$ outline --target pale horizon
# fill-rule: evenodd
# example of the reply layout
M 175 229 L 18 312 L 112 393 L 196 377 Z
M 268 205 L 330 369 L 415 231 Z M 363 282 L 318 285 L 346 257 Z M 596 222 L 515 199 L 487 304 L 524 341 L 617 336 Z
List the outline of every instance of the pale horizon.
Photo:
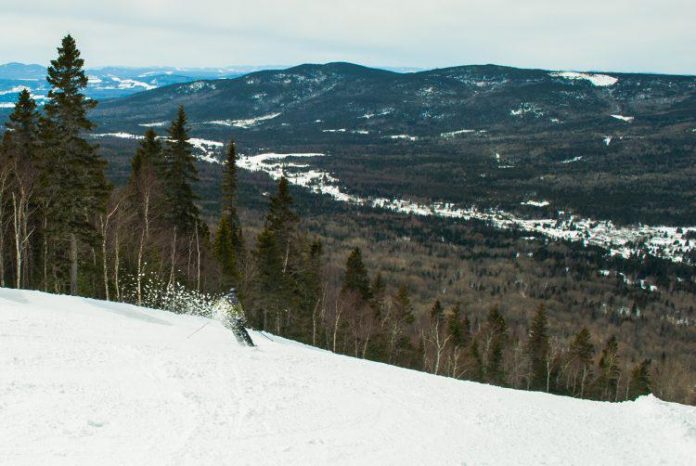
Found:
M 307 63 L 349 62 L 371 67 L 432 69 L 473 64 L 491 64 L 531 69 L 621 72 L 696 75 L 696 56 L 691 49 L 696 40 L 692 18 L 696 17 L 696 4 L 684 0 L 646 1 L 616 0 L 612 2 L 592 0 L 583 3 L 537 0 L 522 3 L 505 0 L 474 1 L 434 0 L 427 3 L 411 0 L 358 1 L 347 4 L 329 1 L 301 0 L 290 6 L 280 0 L 258 0 L 253 6 L 245 2 L 209 0 L 195 2 L 152 0 L 129 0 L 96 2 L 89 0 L 27 0 L 4 8 L 3 13 L 6 35 L 14 39 L 0 44 L 0 62 L 47 64 L 55 55 L 61 38 L 70 32 L 76 39 L 89 69 L 111 66 L 144 67 L 219 68 L 239 66 L 287 67 Z

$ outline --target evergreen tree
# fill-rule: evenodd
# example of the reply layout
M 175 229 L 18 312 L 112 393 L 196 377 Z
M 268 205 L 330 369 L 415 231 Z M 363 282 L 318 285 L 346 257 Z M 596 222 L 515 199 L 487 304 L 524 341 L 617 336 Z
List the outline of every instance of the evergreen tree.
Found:
M 289 253 L 290 240 L 294 227 L 298 220 L 298 217 L 292 209 L 294 202 L 289 190 L 289 183 L 283 175 L 279 180 L 277 193 L 270 198 L 270 206 L 266 221 L 265 227 L 274 235 L 279 246 L 286 251 L 286 258 Z
M 572 363 L 576 366 L 576 370 L 579 372 L 580 382 L 580 389 L 577 395 L 584 398 L 586 382 L 590 372 L 594 356 L 594 347 L 591 341 L 590 331 L 586 328 L 582 328 L 575 337 L 572 342 L 570 348 L 570 356 Z
M 239 280 L 241 262 L 243 258 L 243 236 L 240 222 L 237 211 L 237 170 L 236 163 L 237 159 L 234 141 L 231 141 L 228 147 L 225 173 L 223 177 L 222 190 L 223 194 L 221 218 L 216 239 L 216 254 L 222 266 L 223 274 L 227 277 L 229 284 L 236 284 Z
M 263 231 L 258 235 L 255 256 L 260 278 L 255 285 L 254 295 L 258 298 L 255 302 L 262 308 L 264 329 L 269 325 L 269 316 L 275 318 L 275 331 L 281 335 L 283 328 L 283 322 L 288 322 L 291 311 L 295 310 L 300 299 L 299 285 L 298 281 L 302 264 L 302 255 L 292 240 L 295 236 L 295 229 L 298 218 L 292 209 L 293 200 L 289 192 L 289 187 L 286 177 L 280 177 L 277 193 L 271 197 L 270 204 Z M 267 287 L 274 291 L 270 294 Z
M 140 143 L 132 160 L 131 165 L 131 171 L 130 180 L 131 184 L 140 177 L 143 171 L 151 169 L 159 179 L 163 179 L 165 175 L 165 163 L 162 145 L 153 129 L 149 128 L 144 134 L 144 138 Z
M 370 282 L 366 268 L 363 262 L 360 248 L 355 248 L 348 257 L 346 264 L 346 269 L 344 278 L 342 292 L 355 292 L 364 302 L 368 302 L 372 297 L 370 286 Z
M 87 116 L 87 112 L 96 106 L 96 101 L 88 98 L 83 93 L 88 81 L 83 69 L 84 62 L 73 38 L 69 35 L 64 37 L 58 51 L 58 59 L 52 60 L 48 72 L 47 80 L 51 87 L 45 107 L 46 119 L 43 132 L 43 147 L 50 146 L 45 163 L 50 164 L 51 174 L 46 181 L 52 185 L 46 189 L 51 195 L 50 226 L 57 242 L 64 241 L 69 243 L 70 281 L 70 292 L 75 295 L 78 291 L 78 240 L 93 241 L 97 234 L 92 220 L 100 212 L 104 211 L 109 189 L 104 173 L 105 163 L 97 154 L 96 148 L 84 139 L 85 132 L 92 130 L 94 126 Z
M 430 311 L 430 315 L 431 321 L 442 321 L 444 318 L 444 310 L 439 299 L 436 299 L 432 306 Z
M 534 317 L 529 331 L 528 350 L 528 354 L 531 367 L 531 388 L 535 390 L 544 390 L 548 391 L 548 370 L 547 366 L 549 355 L 549 347 L 548 326 L 545 309 L 542 303 L 539 307 Z
M 634 399 L 640 396 L 651 394 L 651 386 L 650 373 L 651 359 L 645 359 L 636 365 L 632 371 L 629 389 L 630 391 L 629 398 Z
M 234 243 L 232 239 L 233 234 L 231 225 L 230 225 L 228 216 L 222 216 L 220 220 L 215 238 L 214 245 L 216 256 L 221 266 L 222 272 L 228 281 L 227 285 L 236 283 L 238 278 L 237 261 L 237 256 L 233 245 Z
M 621 374 L 619 363 L 618 348 L 618 342 L 615 336 L 612 335 L 608 340 L 602 352 L 599 364 L 599 377 L 597 382 L 598 394 L 602 399 L 610 401 L 617 398 L 617 394 L 618 384 Z
M 178 110 L 177 117 L 173 120 L 169 129 L 167 145 L 165 152 L 165 158 L 167 170 L 166 180 L 167 210 L 167 216 L 171 224 L 180 233 L 192 233 L 196 227 L 201 228 L 200 213 L 195 203 L 197 199 L 192 187 L 198 180 L 198 174 L 195 165 L 195 160 L 192 154 L 192 145 L 188 142 L 187 117 L 184 109 L 181 105 Z
M 474 337 L 470 349 L 470 358 L 472 362 L 472 380 L 481 382 L 484 381 L 485 375 L 485 368 L 482 357 L 480 351 L 478 337 Z
M 39 127 L 39 117 L 36 104 L 29 91 L 25 89 L 19 93 L 17 102 L 5 125 L 9 129 L 8 134 L 10 147 L 5 147 L 9 155 L 21 158 L 26 162 L 31 163 L 35 157 L 38 145 Z
M 254 297 L 255 304 L 258 309 L 255 316 L 254 324 L 263 330 L 269 329 L 270 318 L 279 313 L 282 303 L 282 262 L 276 239 L 270 230 L 265 229 L 258 235 L 255 254 L 257 275 Z
M 385 326 L 387 329 L 387 361 L 393 364 L 398 362 L 403 353 L 410 349 L 410 343 L 406 335 L 407 329 L 414 323 L 415 318 L 411 301 L 408 290 L 404 285 L 401 285 L 392 300 L 393 304 L 391 311 L 386 319 Z
M 485 373 L 487 381 L 492 384 L 501 385 L 505 385 L 505 371 L 503 363 L 503 357 L 504 347 L 507 341 L 507 325 L 503 317 L 496 306 L 490 310 L 487 320 L 488 332 L 488 342 L 487 361 Z
M 469 329 L 468 316 L 460 317 L 461 311 L 459 304 L 452 307 L 447 319 L 448 331 L 451 338 L 451 341 L 455 348 L 464 347 L 468 345 Z

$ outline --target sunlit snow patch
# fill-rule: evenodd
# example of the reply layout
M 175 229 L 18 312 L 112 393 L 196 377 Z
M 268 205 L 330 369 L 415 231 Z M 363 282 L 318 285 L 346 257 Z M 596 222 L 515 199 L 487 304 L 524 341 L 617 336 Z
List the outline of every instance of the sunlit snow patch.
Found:
M 23 91 L 24 90 L 31 91 L 31 88 L 30 88 L 26 86 L 19 85 L 21 86 L 16 86 L 6 90 L 0 91 L 0 95 L 17 94 Z
M 157 122 L 141 123 L 137 126 L 146 127 L 164 127 L 168 125 L 170 123 L 167 121 L 160 121 L 162 122 Z
M 415 141 L 419 138 L 417 136 L 413 136 L 406 134 L 399 134 L 397 135 L 393 135 L 389 136 L 390 139 L 397 140 L 402 140 Z
M 227 120 L 215 120 L 206 122 L 209 124 L 232 127 L 236 127 L 246 129 L 251 127 L 256 126 L 262 122 L 277 118 L 282 113 L 274 113 L 266 115 L 252 118 L 245 119 Z
M 551 204 L 549 202 L 544 200 L 540 201 L 530 200 L 526 200 L 528 201 L 521 202 L 521 205 L 524 205 L 536 207 L 545 207 Z
M 581 73 L 579 72 L 563 71 L 565 72 L 558 72 L 550 73 L 550 76 L 554 77 L 558 77 L 571 80 L 586 80 L 590 82 L 595 86 L 600 87 L 606 87 L 614 85 L 618 82 L 618 78 L 613 77 L 608 75 L 600 74 Z

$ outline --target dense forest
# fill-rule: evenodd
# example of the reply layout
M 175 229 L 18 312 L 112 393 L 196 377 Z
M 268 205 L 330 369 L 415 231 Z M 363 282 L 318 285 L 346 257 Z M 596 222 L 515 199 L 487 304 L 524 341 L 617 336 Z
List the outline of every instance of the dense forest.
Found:
M 98 104 L 84 95 L 87 79 L 82 58 L 73 37 L 65 36 L 46 77 L 51 87 L 46 104 L 40 110 L 28 91 L 22 91 L 7 124 L 0 150 L 0 286 L 33 289 L 127 302 L 181 312 L 202 312 L 217 295 L 237 287 L 251 327 L 337 352 L 462 379 L 599 400 L 621 401 L 652 392 L 667 400 L 696 404 L 696 368 L 691 360 L 696 334 L 688 323 L 694 319 L 693 283 L 668 279 L 659 286 L 671 289 L 668 297 L 627 286 L 627 280 L 642 280 L 634 271 L 654 270 L 660 277 L 677 277 L 685 267 L 645 257 L 616 263 L 600 251 L 569 244 L 539 241 L 522 243 L 517 232 L 492 233 L 482 225 L 423 224 L 411 217 L 390 223 L 389 218 L 350 208 L 327 219 L 305 214 L 284 176 L 271 190 L 261 216 L 241 207 L 239 200 L 245 176 L 237 172 L 235 142 L 228 142 L 216 216 L 201 211 L 202 200 L 197 195 L 200 177 L 189 138 L 186 110 L 181 106 L 164 135 L 148 129 L 132 157 L 127 181 L 116 187 L 107 182 L 106 163 L 88 137 L 94 127 L 88 112 Z M 622 270 L 613 277 L 592 272 L 601 269 Z M 689 315 L 668 313 L 676 305 Z

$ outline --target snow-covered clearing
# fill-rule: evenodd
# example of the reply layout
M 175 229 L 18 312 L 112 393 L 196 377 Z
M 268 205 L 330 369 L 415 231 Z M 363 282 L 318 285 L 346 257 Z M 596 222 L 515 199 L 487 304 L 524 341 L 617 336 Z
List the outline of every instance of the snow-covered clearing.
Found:
M 688 465 L 696 455 L 696 408 L 659 401 L 650 395 L 633 402 L 612 404 L 506 389 L 445 378 L 338 355 L 251 331 L 257 348 L 239 347 L 231 333 L 217 321 L 106 302 L 34 292 L 0 289 L 0 455 L 5 465 L 65 465 L 156 464 L 160 465 L 375 464 L 471 464 Z
M 617 226 L 610 221 L 602 221 L 559 213 L 558 218 L 526 219 L 499 209 L 480 209 L 476 206 L 460 207 L 450 203 L 437 202 L 424 204 L 404 199 L 363 197 L 347 193 L 340 187 L 340 180 L 331 174 L 304 164 L 300 165 L 289 163 L 288 159 L 296 157 L 310 158 L 324 156 L 324 154 L 285 154 L 267 153 L 253 156 L 241 155 L 238 161 L 240 168 L 252 171 L 263 171 L 276 180 L 285 175 L 290 183 L 307 188 L 319 194 L 329 195 L 337 201 L 421 216 L 431 216 L 465 220 L 479 220 L 490 223 L 494 227 L 504 229 L 514 229 L 541 234 L 549 238 L 572 241 L 606 248 L 612 254 L 628 258 L 638 250 L 638 245 L 643 244 L 650 254 L 678 262 L 682 262 L 686 253 L 696 248 L 696 242 L 685 237 L 691 231 L 696 231 L 696 227 L 649 226 L 641 225 L 634 227 Z M 537 207 L 549 206 L 548 200 L 543 203 Z M 496 153 L 496 159 L 500 161 L 500 155 Z
M 221 126 L 236 127 L 246 129 L 256 126 L 265 121 L 271 120 L 276 118 L 282 114 L 280 113 L 275 113 L 267 115 L 245 119 L 238 119 L 234 120 L 230 119 L 226 120 L 215 120 L 206 122 L 209 124 Z
M 566 71 L 564 72 L 559 72 L 549 73 L 553 77 L 558 77 L 571 80 L 586 80 L 598 87 L 607 87 L 612 86 L 618 82 L 618 78 L 613 77 L 608 75 L 600 74 L 583 73 L 577 72 Z
M 167 121 L 159 121 L 159 122 L 140 123 L 138 126 L 150 128 L 153 127 L 165 127 L 171 124 L 171 122 Z

